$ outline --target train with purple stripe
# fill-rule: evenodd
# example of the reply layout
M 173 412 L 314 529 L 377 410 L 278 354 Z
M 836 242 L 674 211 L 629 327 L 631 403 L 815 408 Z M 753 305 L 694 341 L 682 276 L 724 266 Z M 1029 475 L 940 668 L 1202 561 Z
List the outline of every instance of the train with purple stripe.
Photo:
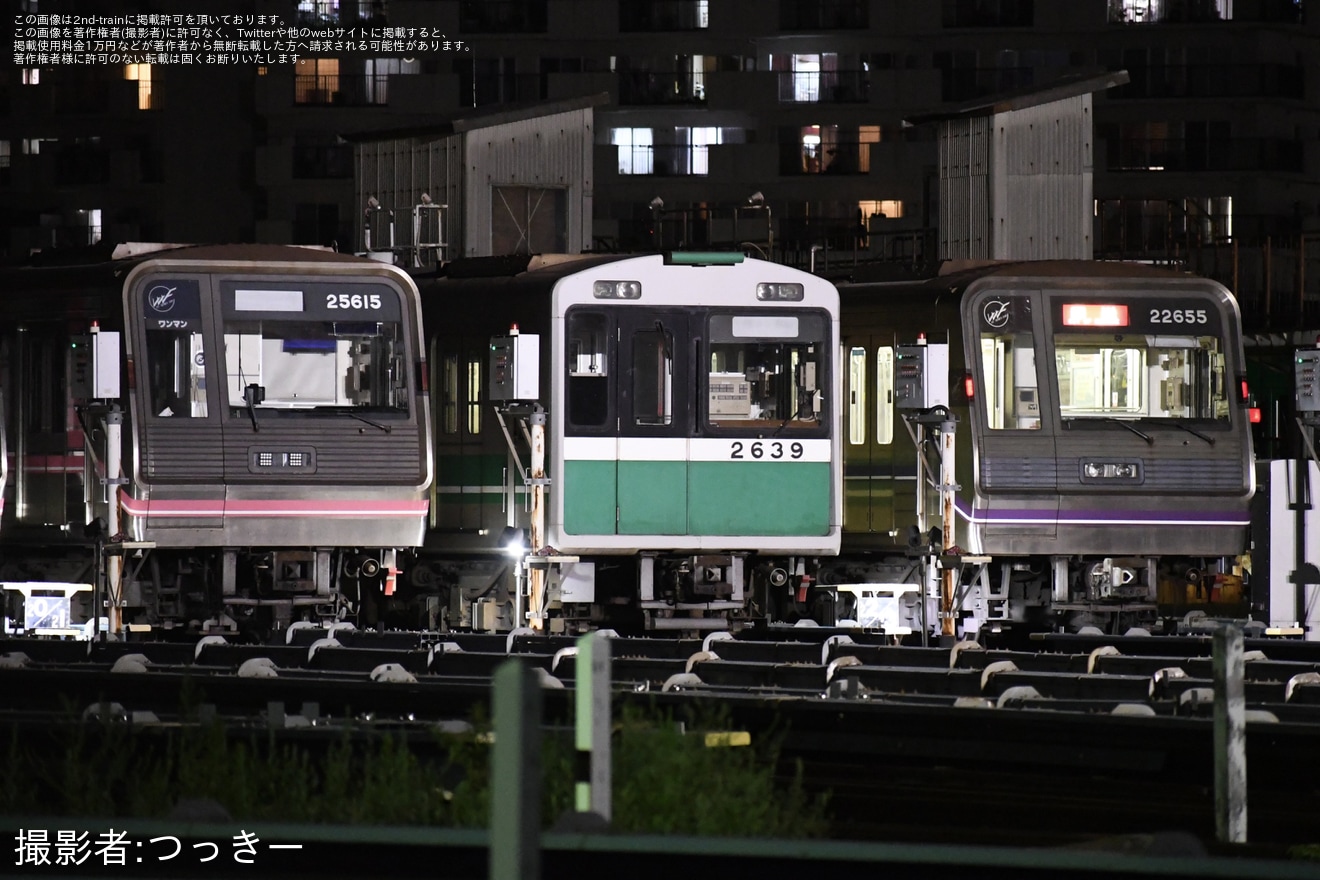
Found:
M 940 498 L 952 500 L 953 534 L 936 533 L 935 551 L 958 570 L 956 617 L 1109 623 L 1122 611 L 1133 620 L 1196 606 L 1237 605 L 1242 597 L 1254 480 L 1250 409 L 1239 312 L 1231 293 L 1213 281 L 1142 265 L 1093 262 L 950 264 L 936 278 L 839 282 L 844 366 L 844 536 L 841 556 L 823 572 L 826 583 L 910 583 L 914 546 L 930 546 L 932 535 L 912 533 L 924 502 L 929 528 L 941 528 Z M 947 411 L 954 439 L 954 481 L 940 494 L 940 426 L 918 435 L 911 424 L 927 402 Z M 927 357 L 948 374 L 929 399 L 910 401 Z M 929 465 L 919 487 L 916 438 Z M 912 601 L 906 613 L 914 622 L 920 605 Z M 846 605 L 856 591 L 839 593 Z
M 210 620 L 221 629 L 250 623 L 264 630 L 306 617 L 330 621 L 356 615 L 363 601 L 394 592 L 403 553 L 421 544 L 427 524 L 434 457 L 418 291 L 408 274 L 390 265 L 321 249 L 265 245 L 178 246 L 131 245 L 104 261 L 15 267 L 0 272 L 0 397 L 4 400 L 6 461 L 0 543 L 0 576 L 12 604 L 15 593 L 43 595 L 42 584 L 93 585 L 96 593 L 76 595 L 84 620 L 94 604 L 114 632 L 136 623 L 157 627 Z
M 94 606 L 152 626 L 202 622 L 267 631 L 304 619 L 414 628 L 507 629 L 532 619 L 553 632 L 636 620 L 649 629 L 710 629 L 809 619 L 905 634 L 970 634 L 987 625 L 1123 625 L 1196 607 L 1244 616 L 1254 461 L 1240 315 L 1230 293 L 1212 281 L 1146 266 L 1076 261 L 948 264 L 936 277 L 826 280 L 759 260 L 621 255 L 509 261 L 412 276 L 390 264 L 308 248 L 248 245 L 143 248 L 100 263 L 0 270 L 0 581 L 31 592 L 39 582 L 98 584 Z M 545 492 L 545 555 L 522 565 L 550 567 L 539 603 L 499 540 L 528 526 L 535 479 Z M 510 400 L 494 394 L 511 323 L 538 337 L 539 386 Z M 545 405 L 545 478 L 523 477 L 521 419 Z

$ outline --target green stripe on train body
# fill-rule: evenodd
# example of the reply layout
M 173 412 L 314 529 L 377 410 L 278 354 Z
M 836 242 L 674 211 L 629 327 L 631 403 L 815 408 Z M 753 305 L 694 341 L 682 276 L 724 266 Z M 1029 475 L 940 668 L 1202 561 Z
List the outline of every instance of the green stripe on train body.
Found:
M 830 466 L 828 462 L 590 461 L 565 461 L 564 526 L 566 533 L 582 535 L 657 535 L 816 536 L 830 533 Z

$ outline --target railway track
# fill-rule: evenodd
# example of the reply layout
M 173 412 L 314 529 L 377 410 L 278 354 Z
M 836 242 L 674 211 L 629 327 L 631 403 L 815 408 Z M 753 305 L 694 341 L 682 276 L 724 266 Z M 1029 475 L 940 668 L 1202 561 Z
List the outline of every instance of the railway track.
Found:
M 1028 651 L 965 643 L 954 647 L 897 647 L 881 636 L 820 629 L 769 630 L 735 639 L 616 639 L 611 642 L 614 701 L 684 714 L 719 711 L 734 728 L 782 736 L 781 772 L 791 774 L 800 761 L 808 789 L 830 792 L 837 836 L 856 839 L 992 843 L 1075 843 L 1099 836 L 1171 830 L 1213 841 L 1213 741 L 1208 671 L 1210 639 L 1197 636 L 1042 637 Z M 213 638 L 174 642 L 56 642 L 16 639 L 0 642 L 0 687 L 8 696 L 0 721 L 32 730 L 107 711 L 144 729 L 178 723 L 187 707 L 239 729 L 260 728 L 291 737 L 350 728 L 358 735 L 462 723 L 489 700 L 492 671 L 512 657 L 542 671 L 546 724 L 570 724 L 576 671 L 572 639 L 534 635 L 496 636 L 310 629 L 291 630 L 279 644 L 236 644 Z M 1248 639 L 1247 685 L 1250 840 L 1262 846 L 1316 840 L 1320 826 L 1320 645 Z

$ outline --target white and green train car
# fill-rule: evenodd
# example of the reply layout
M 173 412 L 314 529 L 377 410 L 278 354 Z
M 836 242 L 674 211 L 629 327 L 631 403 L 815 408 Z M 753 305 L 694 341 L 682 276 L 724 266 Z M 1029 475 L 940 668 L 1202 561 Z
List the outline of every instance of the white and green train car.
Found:
M 510 456 L 480 365 L 491 336 L 504 335 L 512 324 L 541 337 L 537 399 L 518 401 L 509 417 L 535 403 L 546 409 L 545 542 L 561 557 L 578 557 L 551 574 L 548 612 L 567 621 L 642 625 L 652 629 L 705 629 L 794 613 L 784 605 L 805 594 L 821 558 L 838 554 L 841 532 L 838 292 L 832 284 L 811 274 L 734 254 L 673 254 L 521 261 L 526 267 L 487 262 L 485 276 L 420 282 L 438 376 L 433 377 L 438 447 L 435 531 L 427 543 L 439 559 L 447 548 L 471 547 L 474 530 L 489 543 L 507 527 L 524 525 L 524 487 L 512 475 L 527 464 L 526 451 Z M 456 568 L 433 563 L 432 585 L 455 579 Z M 474 415 L 486 419 L 484 437 L 476 437 Z M 505 418 L 518 451 L 521 433 Z

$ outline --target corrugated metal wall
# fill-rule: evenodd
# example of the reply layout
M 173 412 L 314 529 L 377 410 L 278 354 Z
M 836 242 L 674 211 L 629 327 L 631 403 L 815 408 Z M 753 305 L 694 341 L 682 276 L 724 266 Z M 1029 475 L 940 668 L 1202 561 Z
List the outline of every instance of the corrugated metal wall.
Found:
M 466 231 L 463 253 L 469 256 L 491 255 L 492 195 L 494 187 L 527 187 L 537 189 L 561 189 L 565 191 L 565 228 L 563 238 L 567 252 L 576 254 L 591 244 L 593 179 L 593 109 L 586 108 L 476 129 L 465 133 L 468 194 L 462 221 Z
M 990 257 L 989 194 L 991 119 L 986 116 L 940 123 L 939 142 L 939 162 L 940 172 L 939 259 L 985 259 Z
M 994 115 L 990 178 L 993 230 L 990 257 L 996 259 L 1092 259 L 1093 253 L 1092 233 L 1094 209 L 1092 178 L 1092 95 L 1085 95 Z
M 939 137 L 940 185 L 940 259 L 1089 259 L 1093 258 L 1092 96 L 1088 94 L 1018 110 L 942 122 Z
M 374 196 L 383 208 L 394 211 L 396 249 L 410 247 L 413 242 L 413 207 L 419 203 L 423 193 L 428 193 L 434 204 L 448 204 L 445 235 L 449 243 L 448 256 L 452 258 L 461 252 L 462 240 L 461 216 L 463 207 L 462 162 L 463 138 L 461 134 L 426 140 L 407 138 L 360 143 L 355 149 L 357 194 L 356 198 L 358 239 L 354 244 L 354 250 L 361 250 L 365 243 L 363 230 L 369 198 Z M 388 246 L 385 218 L 374 219 L 371 245 L 375 249 L 382 249 Z

